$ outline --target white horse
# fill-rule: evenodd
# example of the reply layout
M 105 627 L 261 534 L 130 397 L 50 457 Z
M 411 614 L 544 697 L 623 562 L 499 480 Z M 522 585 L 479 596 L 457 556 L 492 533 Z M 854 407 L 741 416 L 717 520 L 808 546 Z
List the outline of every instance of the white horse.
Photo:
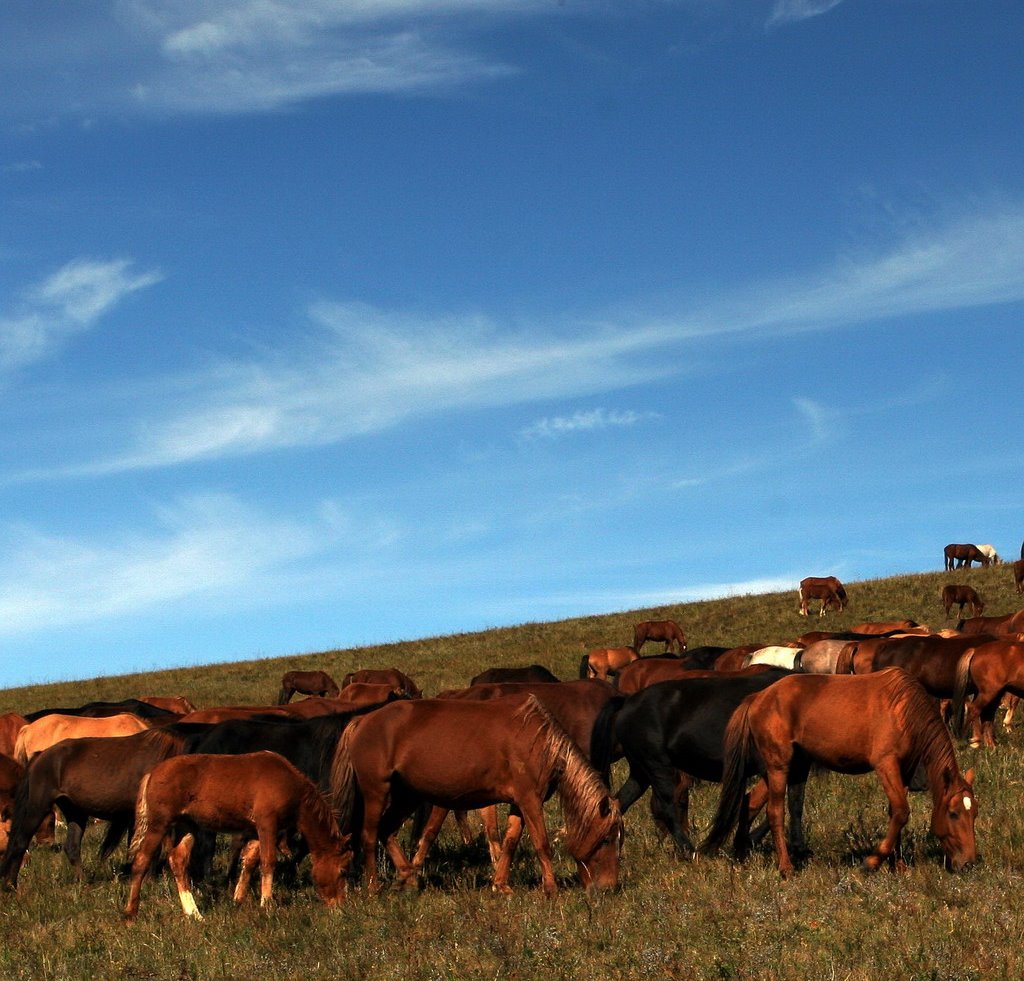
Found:
M 993 545 L 988 544 L 977 545 L 978 550 L 984 554 L 989 560 L 992 565 L 997 565 L 1001 563 L 1001 559 Z
M 747 661 L 745 666 L 758 665 L 767 665 L 794 670 L 799 670 L 799 659 L 803 652 L 803 648 L 779 645 L 765 647 L 753 652 Z

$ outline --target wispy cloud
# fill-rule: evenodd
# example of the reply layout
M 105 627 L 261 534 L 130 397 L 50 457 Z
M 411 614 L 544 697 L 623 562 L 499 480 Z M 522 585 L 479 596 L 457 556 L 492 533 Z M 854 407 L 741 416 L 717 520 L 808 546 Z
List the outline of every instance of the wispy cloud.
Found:
M 27 366 L 50 355 L 72 336 L 87 330 L 126 296 L 158 282 L 162 276 L 154 271 L 138 273 L 132 271 L 132 262 L 127 259 L 104 260 L 78 259 L 67 264 L 46 279 L 27 290 L 16 310 L 0 319 L 0 372 Z
M 618 411 L 607 411 L 601 407 L 589 410 L 581 410 L 569 416 L 557 416 L 543 418 L 520 431 L 520 437 L 527 439 L 554 439 L 576 433 L 633 426 L 643 421 L 659 418 L 658 412 Z
M 154 527 L 144 531 L 123 531 L 117 541 L 96 542 L 50 535 L 24 528 L 0 528 L 4 544 L 0 568 L 0 636 L 14 636 L 161 609 L 187 600 L 192 611 L 199 604 L 230 596 L 241 602 L 256 602 L 273 595 L 294 595 L 294 590 L 281 589 L 281 579 L 293 575 L 293 569 L 313 561 L 343 540 L 348 548 L 375 535 L 387 540 L 390 529 L 343 518 L 336 506 L 326 505 L 303 522 L 263 515 L 229 496 L 208 494 L 183 499 L 154 513 Z
M 256 360 L 226 362 L 209 371 L 181 380 L 173 400 L 164 406 L 151 405 L 122 452 L 63 470 L 64 475 L 100 474 L 333 443 L 397 426 L 408 419 L 466 410 L 525 404 L 545 399 L 577 398 L 620 389 L 688 370 L 701 340 L 745 336 L 764 338 L 796 331 L 823 331 L 892 318 L 1024 299 L 1024 211 L 1018 208 L 954 222 L 908 240 L 882 254 L 842 258 L 830 269 L 783 283 L 762 283 L 724 299 L 712 307 L 654 321 L 640 313 L 611 322 L 566 322 L 541 325 L 519 333 L 481 317 L 427 318 L 396 314 L 359 304 L 320 304 L 309 312 L 315 328 L 298 344 Z M 152 281 L 152 274 L 130 278 L 123 267 L 113 279 L 121 288 L 78 293 L 70 287 L 79 277 L 72 270 L 54 278 L 40 294 L 67 298 L 61 308 L 89 317 L 130 286 Z M 542 427 L 551 435 L 632 422 L 629 416 L 581 415 Z M 826 417 L 809 402 L 795 404 L 821 436 Z M 8 363 L 29 344 L 9 345 Z M 28 321 L 23 334 L 50 334 Z
M 805 20 L 826 13 L 840 4 L 843 0 L 776 0 L 771 14 L 768 21 L 769 26 L 781 23 L 785 23 Z
M 823 442 L 829 437 L 829 427 L 828 423 L 830 414 L 826 408 L 811 399 L 799 397 L 793 399 L 793 403 L 802 417 L 806 420 L 811 431 L 813 442 L 818 443 Z

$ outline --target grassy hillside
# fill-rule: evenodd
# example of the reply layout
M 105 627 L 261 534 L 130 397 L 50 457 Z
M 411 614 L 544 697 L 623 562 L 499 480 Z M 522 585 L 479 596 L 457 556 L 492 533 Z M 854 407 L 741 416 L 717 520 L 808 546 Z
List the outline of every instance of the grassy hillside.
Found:
M 173 979 L 335 977 L 434 978 L 454 977 L 704 977 L 983 978 L 1024 976 L 1024 904 L 1017 899 L 1024 882 L 1023 739 L 1014 733 L 988 754 L 959 747 L 961 767 L 976 766 L 982 865 L 960 877 L 943 872 L 937 844 L 928 836 L 929 799 L 916 796 L 906 840 L 912 865 L 907 873 L 866 876 L 857 861 L 884 833 L 886 801 L 875 777 L 814 776 L 808 789 L 807 826 L 815 857 L 792 881 L 780 883 L 769 852 L 758 853 L 743 867 L 724 858 L 681 864 L 654 833 L 644 801 L 628 813 L 621 891 L 611 896 L 587 896 L 576 886 L 570 863 L 560 854 L 561 893 L 547 903 L 536 889 L 537 866 L 525 839 L 512 881 L 518 893 L 510 899 L 491 895 L 484 847 L 466 852 L 446 829 L 432 857 L 428 886 L 419 894 L 352 895 L 341 913 L 331 914 L 318 903 L 307 879 L 298 890 L 278 887 L 275 911 L 233 907 L 221 881 L 198 894 L 205 921 L 185 922 L 167 880 L 146 883 L 139 922 L 129 929 L 120 922 L 127 887 L 97 862 L 97 832 L 87 834 L 85 882 L 74 884 L 62 855 L 36 851 L 24 871 L 19 896 L 0 896 L 0 976 L 7 978 L 162 978 Z M 463 683 L 483 667 L 540 662 L 565 678 L 574 677 L 584 646 L 628 644 L 635 619 L 672 617 L 685 627 L 692 645 L 784 641 L 821 623 L 799 617 L 794 591 L 543 623 L 380 646 L 0 691 L 0 711 L 18 711 L 140 694 L 186 694 L 199 705 L 273 701 L 283 670 L 321 667 L 337 678 L 357 667 L 397 666 L 413 676 L 427 694 Z M 988 602 L 987 614 L 1009 612 L 1024 606 L 1007 567 L 903 576 L 848 585 L 852 604 L 843 615 L 824 618 L 829 630 L 863 620 L 910 617 L 937 627 L 945 625 L 938 595 L 945 581 L 970 582 Z M 693 794 L 692 816 L 699 829 L 706 824 L 717 798 L 716 787 L 704 785 Z

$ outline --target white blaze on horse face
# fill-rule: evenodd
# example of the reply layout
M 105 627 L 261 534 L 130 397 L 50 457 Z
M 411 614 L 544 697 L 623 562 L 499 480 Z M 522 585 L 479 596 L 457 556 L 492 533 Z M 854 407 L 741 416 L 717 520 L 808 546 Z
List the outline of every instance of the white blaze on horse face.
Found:
M 968 796 L 965 795 L 963 798 L 963 803 L 965 811 L 970 811 L 972 808 L 972 799 Z

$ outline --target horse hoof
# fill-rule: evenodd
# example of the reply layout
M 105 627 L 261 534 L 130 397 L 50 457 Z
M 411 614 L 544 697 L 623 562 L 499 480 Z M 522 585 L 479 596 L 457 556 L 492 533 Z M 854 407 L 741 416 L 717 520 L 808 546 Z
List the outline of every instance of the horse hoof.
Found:
M 499 885 L 495 883 L 492 887 L 492 892 L 507 896 L 513 895 L 514 891 L 509 885 L 505 884 Z

